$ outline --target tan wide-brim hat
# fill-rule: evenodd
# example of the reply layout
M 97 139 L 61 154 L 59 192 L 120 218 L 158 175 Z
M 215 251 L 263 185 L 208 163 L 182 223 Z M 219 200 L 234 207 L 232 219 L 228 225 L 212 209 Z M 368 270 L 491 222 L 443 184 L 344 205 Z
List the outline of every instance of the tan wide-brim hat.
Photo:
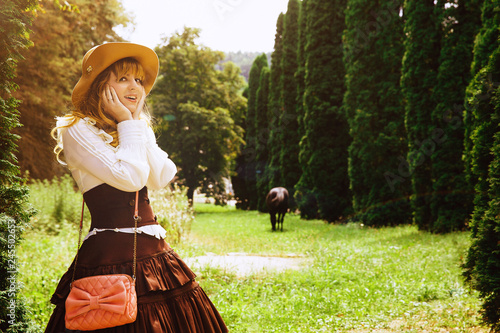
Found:
M 85 97 L 92 83 L 98 75 L 115 62 L 121 59 L 129 57 L 136 59 L 140 63 L 144 70 L 145 74 L 145 79 L 143 83 L 146 94 L 149 94 L 155 82 L 159 68 L 159 62 L 158 57 L 154 51 L 148 47 L 138 44 L 123 42 L 114 42 L 96 46 L 88 51 L 85 55 L 82 62 L 82 76 L 75 86 L 72 93 L 72 100 L 73 104 Z

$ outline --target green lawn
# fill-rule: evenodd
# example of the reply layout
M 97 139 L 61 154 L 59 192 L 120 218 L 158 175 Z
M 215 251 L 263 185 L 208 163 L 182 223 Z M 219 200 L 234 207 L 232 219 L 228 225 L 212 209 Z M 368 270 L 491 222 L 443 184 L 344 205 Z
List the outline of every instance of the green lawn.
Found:
M 479 301 L 463 284 L 459 267 L 469 242 L 467 233 L 455 233 L 443 236 L 422 233 L 412 226 L 377 229 L 365 228 L 358 224 L 329 225 L 319 221 L 305 221 L 294 215 L 286 215 L 283 232 L 272 232 L 268 215 L 206 205 L 196 205 L 197 215 L 187 247 L 178 249 L 185 257 L 209 252 L 222 255 L 232 252 L 278 256 L 290 254 L 304 255 L 312 260 L 311 266 L 301 270 L 282 273 L 264 273 L 241 278 L 219 270 L 207 269 L 201 273 L 200 280 L 225 319 L 232 332 L 469 332 L 487 332 L 485 328 L 480 328 L 478 313 Z
M 217 207 L 205 204 L 196 204 L 196 217 L 187 240 L 174 247 L 183 258 L 213 253 L 221 255 L 233 252 L 272 256 L 303 255 L 310 259 L 310 265 L 299 271 L 274 272 L 268 271 L 240 278 L 225 270 L 206 267 L 197 271 L 199 281 L 223 316 L 231 332 L 487 332 L 486 328 L 480 328 L 478 311 L 480 303 L 476 295 L 464 287 L 459 266 L 469 243 L 468 233 L 455 233 L 447 235 L 432 235 L 420 232 L 413 226 L 377 229 L 365 228 L 358 224 L 329 225 L 319 221 L 305 221 L 289 213 L 285 218 L 284 232 L 272 232 L 268 215 L 250 211 L 238 211 L 231 207 Z M 65 229 L 57 237 L 28 232 L 19 249 L 24 296 L 32 306 L 33 322 L 42 328 L 50 314 L 51 308 L 48 301 L 58 279 L 74 255 L 77 234 Z

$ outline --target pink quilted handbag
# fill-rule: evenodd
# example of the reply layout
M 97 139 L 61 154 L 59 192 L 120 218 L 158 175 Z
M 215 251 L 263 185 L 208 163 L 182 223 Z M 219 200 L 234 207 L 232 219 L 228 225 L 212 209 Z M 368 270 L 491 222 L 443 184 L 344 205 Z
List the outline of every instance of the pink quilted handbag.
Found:
M 79 279 L 73 282 L 70 293 L 66 301 L 66 313 L 65 320 L 67 329 L 86 331 L 112 327 L 127 324 L 135 321 L 137 313 L 137 298 L 135 290 L 135 282 L 129 275 L 123 274 L 117 274 L 113 275 L 103 275 L 95 276 Z
M 106 328 L 124 325 L 135 321 L 137 314 L 137 297 L 135 288 L 137 233 L 138 232 L 134 232 L 134 247 L 133 270 L 133 277 L 125 274 L 117 274 L 92 276 L 74 280 L 78 255 L 78 251 L 75 260 L 72 282 L 70 286 L 70 292 L 65 303 L 66 312 L 65 317 L 65 322 L 66 328 L 71 330 L 90 331 Z M 140 218 L 138 215 L 138 192 L 136 192 L 135 209 L 134 217 L 135 225 L 135 231 L 137 230 L 137 223 Z M 78 247 L 80 247 L 81 235 L 83 220 L 84 203 L 83 202 Z

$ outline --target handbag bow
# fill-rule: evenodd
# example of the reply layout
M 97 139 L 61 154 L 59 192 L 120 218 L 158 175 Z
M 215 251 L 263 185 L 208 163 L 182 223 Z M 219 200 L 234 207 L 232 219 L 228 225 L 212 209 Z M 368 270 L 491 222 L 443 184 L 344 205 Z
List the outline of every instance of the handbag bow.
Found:
M 102 309 L 111 312 L 122 314 L 125 313 L 127 301 L 127 290 L 123 281 L 118 281 L 106 289 L 99 295 L 95 296 L 90 293 L 75 286 L 73 286 L 73 295 L 75 299 L 71 302 L 69 307 L 66 308 L 66 314 L 68 319 L 71 319 L 82 314 L 95 309 Z

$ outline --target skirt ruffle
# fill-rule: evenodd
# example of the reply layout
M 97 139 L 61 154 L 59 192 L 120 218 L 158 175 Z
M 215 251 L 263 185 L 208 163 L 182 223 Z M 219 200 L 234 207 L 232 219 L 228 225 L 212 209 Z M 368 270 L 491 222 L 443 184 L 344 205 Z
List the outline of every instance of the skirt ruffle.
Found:
M 138 297 L 138 312 L 136 321 L 130 324 L 96 331 L 94 332 L 107 332 L 126 333 L 139 332 L 143 333 L 158 332 L 192 333 L 199 332 L 227 332 L 227 328 L 215 307 L 202 289 L 195 280 L 195 275 L 191 270 L 169 246 L 164 240 L 144 235 L 138 235 L 136 279 L 136 290 Z M 120 262 L 119 258 L 131 258 L 127 250 L 121 251 L 120 247 L 116 247 L 117 242 L 115 238 L 124 239 L 130 245 L 130 235 L 108 232 L 104 232 L 88 239 L 80 249 L 75 279 L 91 276 L 113 274 L 133 274 L 133 263 L 131 259 Z M 53 333 L 72 332 L 65 329 L 65 301 L 69 293 L 73 272 L 74 261 L 61 279 L 50 301 L 56 305 L 45 332 Z M 112 251 L 108 244 L 114 244 L 113 255 L 105 251 Z
M 174 298 L 164 299 L 158 295 L 152 296 L 160 299 L 153 302 L 139 303 L 136 322 L 130 324 L 99 330 L 93 332 L 121 333 L 135 333 L 140 332 L 149 333 L 156 332 L 175 333 L 179 332 L 188 333 L 211 332 L 227 332 L 227 328 L 209 299 L 206 295 L 201 287 L 195 286 L 192 290 L 183 293 Z M 64 304 L 56 306 L 45 332 L 62 333 L 75 332 L 65 329 L 65 311 Z

